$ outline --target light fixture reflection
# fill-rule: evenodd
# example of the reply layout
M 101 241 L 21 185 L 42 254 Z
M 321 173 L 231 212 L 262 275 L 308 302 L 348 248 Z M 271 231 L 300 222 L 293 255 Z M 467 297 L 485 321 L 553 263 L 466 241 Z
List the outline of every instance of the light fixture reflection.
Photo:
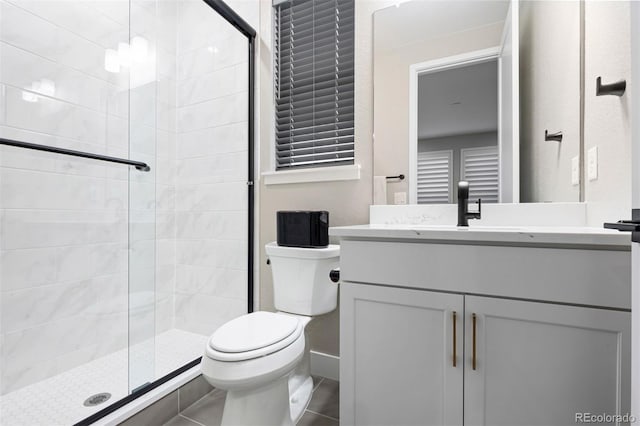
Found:
M 34 103 L 38 101 L 38 96 L 34 93 L 24 90 L 26 91 L 22 91 L 22 99 L 27 102 Z M 25 89 L 29 89 L 31 88 L 27 88 Z
M 32 82 L 31 87 L 25 87 L 26 90 L 22 91 L 22 98 L 24 101 L 33 103 L 38 102 L 39 97 L 38 94 L 53 97 L 55 94 L 55 83 L 51 80 L 43 78 L 37 81 Z
M 105 49 L 105 70 L 112 73 L 119 73 L 122 66 L 123 67 L 128 68 L 132 66 L 132 64 L 144 64 L 148 62 L 151 57 L 148 40 L 141 36 L 136 36 L 131 39 L 130 44 L 125 42 L 118 43 L 117 49 Z
M 42 79 L 38 82 L 33 82 L 33 90 L 38 92 L 44 95 L 52 97 L 55 95 L 55 83 L 48 79 Z
M 105 70 L 112 73 L 120 73 L 120 64 L 117 51 L 113 49 L 107 49 L 105 52 Z
M 131 59 L 135 62 L 139 63 L 143 63 L 147 59 L 149 52 L 149 45 L 148 41 L 144 38 L 140 36 L 135 36 L 131 41 L 131 47 L 130 51 Z
M 129 44 L 124 42 L 118 43 L 118 48 L 117 53 L 120 66 L 126 67 L 130 67 L 131 63 L 131 48 Z

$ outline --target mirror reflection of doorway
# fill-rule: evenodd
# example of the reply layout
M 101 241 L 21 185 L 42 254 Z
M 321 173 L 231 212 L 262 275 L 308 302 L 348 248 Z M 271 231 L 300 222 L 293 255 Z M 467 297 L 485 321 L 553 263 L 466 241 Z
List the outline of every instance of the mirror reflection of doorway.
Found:
M 498 63 L 497 58 L 423 74 L 418 77 L 417 152 L 417 204 L 457 203 L 456 184 L 460 179 L 470 182 L 470 199 L 482 198 L 483 202 L 498 203 L 499 195 L 498 116 Z

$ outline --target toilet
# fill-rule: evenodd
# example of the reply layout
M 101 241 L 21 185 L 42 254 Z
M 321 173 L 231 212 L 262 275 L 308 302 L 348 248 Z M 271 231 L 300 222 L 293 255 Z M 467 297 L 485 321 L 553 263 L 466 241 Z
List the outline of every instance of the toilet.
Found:
M 313 383 L 310 373 L 310 354 L 306 328 L 313 317 L 336 310 L 338 286 L 334 271 L 339 267 L 339 245 L 331 245 L 321 248 L 282 247 L 273 242 L 265 246 L 272 270 L 275 313 L 260 311 L 244 315 L 228 322 L 217 329 L 209 339 L 201 364 L 203 377 L 213 386 L 227 391 L 222 421 L 222 426 L 241 425 L 279 425 L 288 426 L 296 424 L 306 409 L 313 390 Z

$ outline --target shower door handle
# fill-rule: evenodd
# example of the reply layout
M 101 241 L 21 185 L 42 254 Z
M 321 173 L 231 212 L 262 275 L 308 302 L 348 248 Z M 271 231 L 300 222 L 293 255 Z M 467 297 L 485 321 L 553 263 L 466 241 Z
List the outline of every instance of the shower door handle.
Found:
M 65 155 L 82 158 L 121 164 L 135 167 L 138 171 L 149 172 L 151 167 L 146 163 L 127 159 L 108 156 L 86 152 L 36 144 L 8 139 L 0 138 L 0 145 L 46 152 Z

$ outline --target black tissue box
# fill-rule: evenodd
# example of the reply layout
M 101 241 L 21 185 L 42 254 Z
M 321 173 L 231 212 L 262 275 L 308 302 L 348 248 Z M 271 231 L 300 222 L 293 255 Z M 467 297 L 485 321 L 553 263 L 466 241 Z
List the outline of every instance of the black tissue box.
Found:
M 329 246 L 329 238 L 328 234 L 329 222 L 329 213 L 326 211 L 277 211 L 277 243 L 279 246 L 313 248 L 323 248 Z

